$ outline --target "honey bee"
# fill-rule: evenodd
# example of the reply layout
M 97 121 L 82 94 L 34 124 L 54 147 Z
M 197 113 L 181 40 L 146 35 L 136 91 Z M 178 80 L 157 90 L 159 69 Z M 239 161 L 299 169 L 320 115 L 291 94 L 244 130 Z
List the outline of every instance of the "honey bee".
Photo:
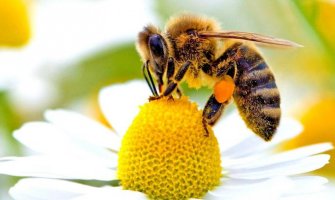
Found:
M 261 43 L 269 45 L 290 47 L 299 46 L 298 44 L 285 40 L 252 33 L 230 31 L 222 31 L 215 20 L 190 14 L 185 14 L 171 18 L 167 23 L 165 31 L 161 31 L 153 25 L 148 25 L 139 34 L 136 46 L 144 64 L 142 69 L 145 78 L 153 95 L 148 100 L 154 100 L 166 96 L 171 98 L 183 95 L 178 85 L 185 80 L 190 88 L 199 88 L 205 86 L 213 89 L 213 93 L 209 98 L 203 110 L 203 122 L 208 136 L 207 125 L 214 125 L 218 120 L 227 104 L 233 99 L 236 104 L 240 114 L 248 127 L 266 141 L 271 140 L 279 124 L 281 115 L 280 102 L 280 96 L 274 76 L 265 60 L 257 50 L 254 43 Z M 152 81 L 154 76 L 156 84 Z M 157 92 L 156 83 L 158 87 Z

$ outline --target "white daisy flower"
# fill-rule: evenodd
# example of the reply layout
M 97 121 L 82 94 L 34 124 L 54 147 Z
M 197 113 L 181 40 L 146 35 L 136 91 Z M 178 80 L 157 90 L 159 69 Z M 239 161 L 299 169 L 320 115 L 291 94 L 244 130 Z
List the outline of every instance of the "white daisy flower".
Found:
M 74 112 L 63 110 L 52 110 L 45 113 L 46 121 L 26 123 L 23 127 L 14 132 L 14 137 L 25 146 L 37 153 L 24 157 L 5 157 L 0 159 L 0 173 L 14 176 L 29 177 L 21 180 L 8 191 L 14 199 L 25 200 L 40 199 L 72 199 L 78 200 L 89 199 L 185 199 L 198 198 L 209 199 L 306 199 L 323 195 L 322 189 L 327 180 L 322 177 L 303 174 L 322 167 L 329 162 L 329 155 L 320 154 L 331 149 L 332 145 L 328 143 L 317 144 L 281 153 L 273 153 L 274 148 L 281 142 L 297 135 L 302 129 L 301 125 L 293 119 L 283 118 L 277 133 L 271 142 L 265 142 L 249 131 L 237 113 L 224 117 L 214 128 L 215 136 L 210 127 L 208 138 L 203 135 L 204 130 L 201 121 L 201 113 L 195 103 L 191 103 L 185 98 L 173 101 L 163 99 L 144 104 L 150 94 L 145 83 L 137 80 L 125 84 L 111 86 L 101 90 L 99 99 L 102 111 L 112 126 L 113 130 L 100 123 Z M 97 187 L 75 182 L 75 180 L 92 180 L 101 181 L 105 186 Z M 121 184 L 113 187 L 111 181 Z

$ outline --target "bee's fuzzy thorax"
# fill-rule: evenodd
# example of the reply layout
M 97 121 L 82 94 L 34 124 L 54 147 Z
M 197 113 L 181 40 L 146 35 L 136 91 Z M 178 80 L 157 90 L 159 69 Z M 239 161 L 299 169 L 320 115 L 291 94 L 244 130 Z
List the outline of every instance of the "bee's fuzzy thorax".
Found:
M 212 19 L 205 17 L 188 13 L 185 13 L 180 15 L 172 17 L 169 19 L 166 25 L 165 31 L 173 38 L 190 29 L 194 29 L 200 31 L 216 31 L 220 30 L 219 24 L 213 19 Z

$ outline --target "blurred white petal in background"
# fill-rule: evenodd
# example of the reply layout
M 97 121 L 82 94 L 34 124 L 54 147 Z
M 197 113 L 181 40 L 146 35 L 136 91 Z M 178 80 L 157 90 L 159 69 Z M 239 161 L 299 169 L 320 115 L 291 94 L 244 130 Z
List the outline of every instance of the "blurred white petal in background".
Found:
M 12 99 L 15 100 L 14 104 L 26 110 L 43 109 L 50 105 L 57 95 L 57 90 L 49 83 L 59 70 L 59 68 L 70 66 L 67 64 L 75 61 L 83 56 L 105 47 L 118 44 L 135 39 L 139 30 L 146 24 L 150 22 L 155 23 L 150 0 L 145 0 L 133 1 L 127 0 L 123 1 L 103 0 L 92 1 L 78 0 L 67 1 L 63 0 L 58 1 L 54 0 L 42 1 L 32 1 L 31 10 L 32 37 L 28 45 L 20 49 L 0 48 L 0 90 L 8 90 Z

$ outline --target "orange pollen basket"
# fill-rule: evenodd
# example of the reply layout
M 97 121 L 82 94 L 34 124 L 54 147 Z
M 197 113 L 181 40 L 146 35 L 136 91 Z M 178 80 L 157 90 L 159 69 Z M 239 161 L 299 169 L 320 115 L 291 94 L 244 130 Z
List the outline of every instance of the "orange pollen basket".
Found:
M 233 94 L 235 87 L 234 81 L 230 76 L 226 75 L 222 80 L 217 83 L 216 84 L 214 88 L 214 92 L 215 98 L 219 103 L 223 103 L 230 99 Z

